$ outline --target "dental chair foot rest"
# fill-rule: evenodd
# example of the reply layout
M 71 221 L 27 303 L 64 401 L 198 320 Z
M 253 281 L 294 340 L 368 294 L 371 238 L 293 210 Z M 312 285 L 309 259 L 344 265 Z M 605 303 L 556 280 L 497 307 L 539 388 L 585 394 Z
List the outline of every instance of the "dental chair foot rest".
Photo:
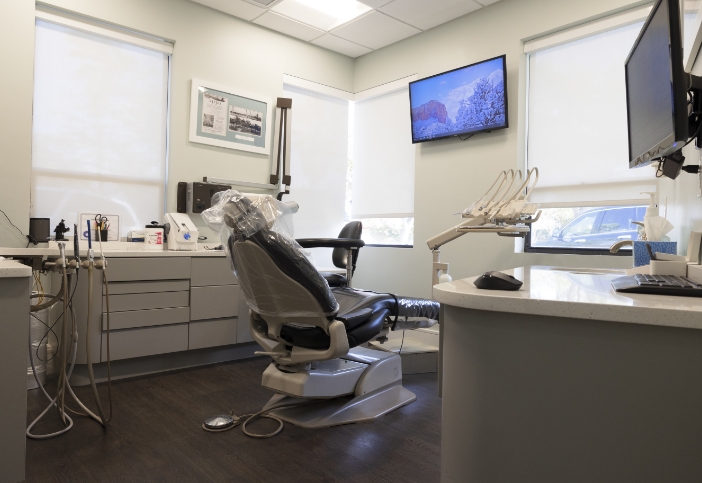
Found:
M 391 385 L 380 388 L 373 392 L 352 398 L 348 397 L 339 397 L 331 399 L 325 399 L 302 406 L 271 411 L 269 414 L 273 415 L 284 421 L 299 427 L 308 428 L 321 428 L 373 420 L 392 411 L 415 401 L 416 395 L 402 386 L 401 381 L 397 381 Z M 310 401 L 310 399 L 300 398 L 276 394 L 271 399 L 266 407 L 281 404 Z

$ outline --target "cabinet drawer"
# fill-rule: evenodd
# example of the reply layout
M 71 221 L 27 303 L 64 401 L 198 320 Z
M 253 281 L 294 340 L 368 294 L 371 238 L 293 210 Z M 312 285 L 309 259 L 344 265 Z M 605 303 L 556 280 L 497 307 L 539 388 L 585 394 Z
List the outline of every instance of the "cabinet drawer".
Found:
M 123 281 L 167 280 L 190 279 L 191 257 L 162 257 L 160 258 L 111 258 L 108 260 L 107 273 L 108 281 L 118 282 Z
M 224 286 L 192 287 L 190 292 L 191 298 L 191 320 L 200 320 L 230 317 L 236 317 L 238 313 L 239 289 L 239 285 L 227 285 Z
M 186 351 L 188 347 L 188 323 L 175 325 L 132 329 L 110 332 L 110 352 L 111 360 L 117 360 L 182 351 Z M 106 333 L 102 333 L 102 341 L 101 361 L 105 362 L 107 358 L 107 346 Z
M 233 344 L 237 342 L 237 318 L 225 318 L 223 319 L 194 321 L 189 324 L 189 350 Z
M 238 284 L 238 278 L 233 274 L 230 261 L 227 257 L 209 258 L 197 258 L 193 257 L 191 264 L 191 286 L 204 286 L 227 285 Z
M 109 283 L 109 294 L 112 295 L 144 293 L 166 292 L 185 291 L 189 290 L 189 281 L 187 280 L 174 280 L 152 281 L 128 282 L 119 282 Z M 103 294 L 105 293 L 103 284 Z
M 141 294 L 136 294 L 110 295 L 109 302 L 111 312 L 117 312 L 139 310 L 155 309 L 177 307 L 189 307 L 189 291 L 182 291 L 180 292 L 147 293 Z M 103 307 L 106 307 L 105 302 L 103 299 Z
M 190 315 L 190 311 L 189 307 L 145 310 L 141 310 L 110 313 L 110 331 L 131 328 L 166 325 L 189 322 Z M 103 313 L 102 322 L 102 330 L 107 330 L 107 314 Z

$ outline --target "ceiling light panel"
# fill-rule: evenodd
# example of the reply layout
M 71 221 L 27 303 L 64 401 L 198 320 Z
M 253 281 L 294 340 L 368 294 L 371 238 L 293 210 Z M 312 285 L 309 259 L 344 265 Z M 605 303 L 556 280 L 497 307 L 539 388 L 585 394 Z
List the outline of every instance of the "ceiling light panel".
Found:
M 354 58 L 358 57 L 372 51 L 370 49 L 330 34 L 326 34 L 312 41 L 312 43 L 318 45 L 327 49 L 335 51 Z
M 352 20 L 372 10 L 372 8 L 355 0 L 284 0 L 271 9 L 274 11 L 285 16 L 323 30 L 327 31 Z
M 377 11 L 374 11 L 345 25 L 344 25 L 333 31 L 334 35 L 358 44 L 363 45 L 372 49 L 377 49 L 401 40 L 421 32 L 422 31 L 385 15 Z
M 324 34 L 324 32 L 271 11 L 269 11 L 256 19 L 254 23 L 306 41 L 310 41 Z
M 198 3 L 246 20 L 252 20 L 258 16 L 265 12 L 265 10 L 254 5 L 240 0 L 192 0 Z
M 462 16 L 479 9 L 481 5 L 471 0 L 432 0 L 430 3 L 425 0 L 395 0 L 395 1 L 379 9 L 381 11 L 397 19 L 421 29 L 426 30 Z
M 365 4 L 371 7 L 376 9 L 393 1 L 394 0 L 358 0 Z

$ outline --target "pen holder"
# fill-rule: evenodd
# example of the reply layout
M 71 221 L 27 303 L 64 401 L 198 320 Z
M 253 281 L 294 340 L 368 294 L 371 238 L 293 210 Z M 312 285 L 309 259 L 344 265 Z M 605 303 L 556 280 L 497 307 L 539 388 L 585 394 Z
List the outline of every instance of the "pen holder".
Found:
M 107 229 L 101 230 L 97 230 L 96 228 L 95 232 L 95 236 L 94 240 L 97 241 L 101 241 L 106 242 L 108 238 L 108 231 Z

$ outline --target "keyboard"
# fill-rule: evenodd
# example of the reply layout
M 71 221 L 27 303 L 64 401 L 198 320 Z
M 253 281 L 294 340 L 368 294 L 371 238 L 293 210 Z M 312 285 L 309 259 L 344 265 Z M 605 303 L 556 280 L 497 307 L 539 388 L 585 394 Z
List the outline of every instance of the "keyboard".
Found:
M 686 297 L 702 297 L 702 283 L 697 282 L 686 277 L 663 275 L 652 275 L 636 274 L 636 275 L 617 278 L 611 281 L 612 286 L 616 292 L 629 293 L 635 293 L 659 295 L 688 296 Z

